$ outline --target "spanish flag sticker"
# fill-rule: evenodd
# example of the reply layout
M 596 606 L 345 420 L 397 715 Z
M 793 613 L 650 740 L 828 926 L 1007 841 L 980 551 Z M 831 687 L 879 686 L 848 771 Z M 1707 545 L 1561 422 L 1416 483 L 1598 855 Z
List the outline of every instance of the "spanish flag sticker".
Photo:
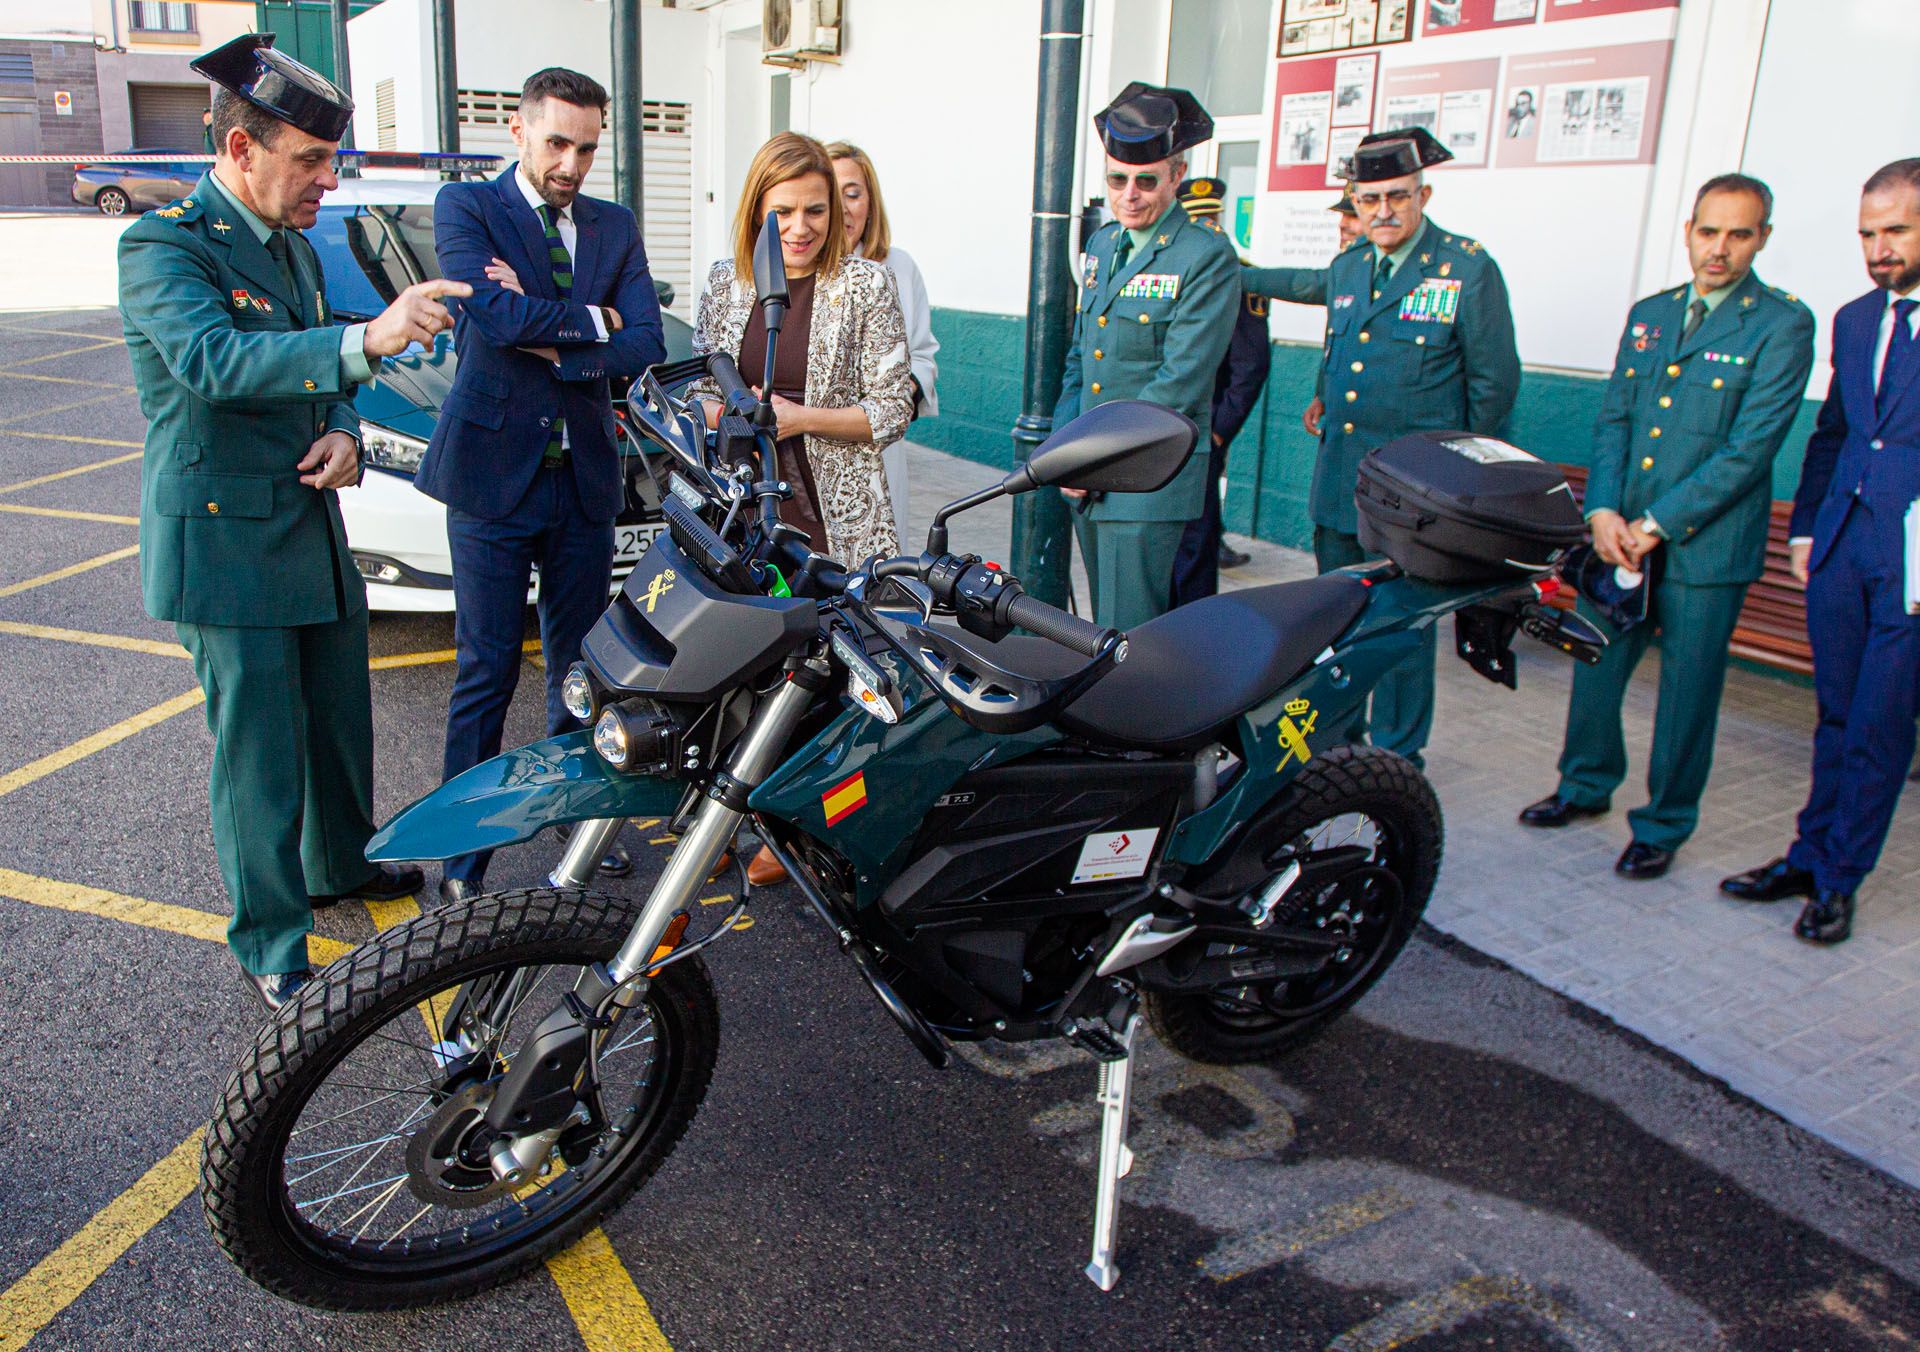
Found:
M 823 795 L 822 800 L 826 826 L 832 827 L 867 803 L 867 793 L 863 773 L 857 773 Z

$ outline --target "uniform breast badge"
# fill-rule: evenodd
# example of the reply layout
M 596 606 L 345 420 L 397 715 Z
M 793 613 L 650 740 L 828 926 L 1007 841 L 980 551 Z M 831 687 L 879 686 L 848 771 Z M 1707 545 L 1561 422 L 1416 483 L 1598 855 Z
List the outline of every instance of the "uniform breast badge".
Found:
M 1398 314 L 1399 319 L 1423 322 L 1453 323 L 1456 314 L 1462 283 L 1458 280 L 1429 279 L 1402 298 Z
M 1181 274 L 1150 274 L 1143 273 L 1133 276 L 1119 294 L 1122 299 L 1158 299 L 1173 300 L 1177 298 L 1181 278 Z
M 232 227 L 227 223 L 223 221 L 214 221 L 211 228 L 223 234 L 230 231 Z

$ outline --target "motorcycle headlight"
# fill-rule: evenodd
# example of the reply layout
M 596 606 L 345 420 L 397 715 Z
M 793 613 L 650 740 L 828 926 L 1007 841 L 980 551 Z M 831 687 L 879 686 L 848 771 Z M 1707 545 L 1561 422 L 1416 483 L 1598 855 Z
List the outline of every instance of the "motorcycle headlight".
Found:
M 410 475 L 417 473 L 427 447 L 426 442 L 394 432 L 381 426 L 363 421 L 360 425 L 363 464 Z
M 582 663 L 575 663 L 569 669 L 562 683 L 562 703 L 569 713 L 584 724 L 592 725 L 595 720 L 593 686 Z
M 624 770 L 670 765 L 678 761 L 681 741 L 680 729 L 670 714 L 645 699 L 633 698 L 608 705 L 600 714 L 594 726 L 594 744 L 597 752 L 614 768 Z
M 610 707 L 603 711 L 595 725 L 593 737 L 595 749 L 607 762 L 617 768 L 627 768 L 632 752 L 631 740 L 625 722 L 617 708 Z

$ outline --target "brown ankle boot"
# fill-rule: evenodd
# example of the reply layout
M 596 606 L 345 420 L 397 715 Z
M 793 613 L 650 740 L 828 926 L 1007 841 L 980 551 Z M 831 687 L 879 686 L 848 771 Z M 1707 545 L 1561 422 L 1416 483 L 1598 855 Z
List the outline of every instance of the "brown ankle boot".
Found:
M 770 850 L 763 846 L 748 865 L 747 874 L 749 883 L 757 887 L 771 886 L 788 880 L 788 874 Z

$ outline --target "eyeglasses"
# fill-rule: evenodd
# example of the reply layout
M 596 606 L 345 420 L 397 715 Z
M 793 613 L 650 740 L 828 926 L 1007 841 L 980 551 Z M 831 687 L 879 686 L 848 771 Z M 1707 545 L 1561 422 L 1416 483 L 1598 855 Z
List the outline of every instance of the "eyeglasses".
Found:
M 1126 190 L 1130 182 L 1136 185 L 1143 192 L 1150 193 L 1156 190 L 1162 181 L 1159 173 L 1143 173 L 1131 175 L 1118 172 L 1108 172 L 1104 177 L 1109 190 L 1119 192 Z
M 1404 208 L 1412 201 L 1413 194 L 1412 190 L 1400 189 L 1383 194 L 1376 192 L 1354 194 L 1352 198 L 1355 205 L 1362 211 L 1369 212 L 1376 210 L 1383 202 L 1396 211 Z

